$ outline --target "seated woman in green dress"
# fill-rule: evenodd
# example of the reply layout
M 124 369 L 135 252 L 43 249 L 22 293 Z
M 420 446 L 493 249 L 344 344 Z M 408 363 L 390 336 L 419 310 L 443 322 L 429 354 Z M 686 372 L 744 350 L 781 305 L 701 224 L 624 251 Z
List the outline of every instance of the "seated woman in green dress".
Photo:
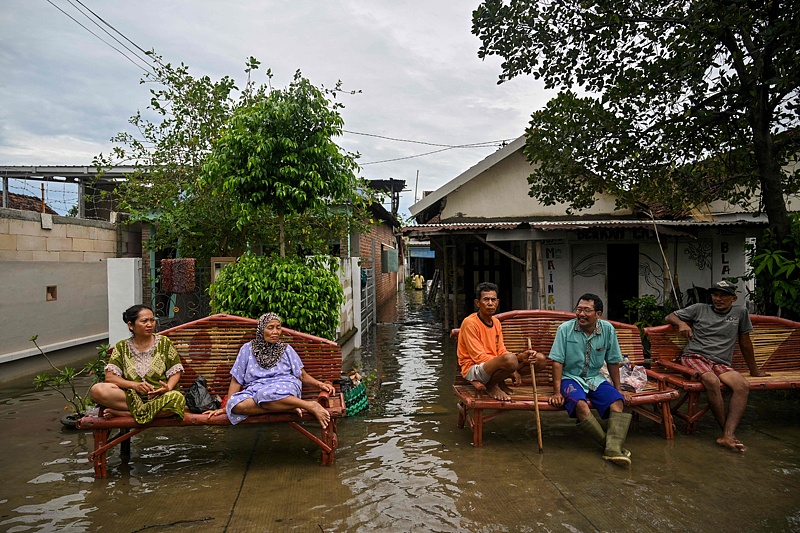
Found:
M 133 335 L 116 344 L 105 368 L 105 382 L 96 384 L 91 389 L 92 399 L 99 405 L 104 407 L 103 416 L 107 418 L 118 416 L 131 416 L 140 424 L 148 423 L 157 417 L 176 416 L 183 420 L 185 407 L 185 397 L 177 390 L 180 378 L 184 370 L 177 351 L 168 338 L 155 334 L 155 318 L 151 308 L 144 305 L 134 305 L 123 312 L 123 319 Z

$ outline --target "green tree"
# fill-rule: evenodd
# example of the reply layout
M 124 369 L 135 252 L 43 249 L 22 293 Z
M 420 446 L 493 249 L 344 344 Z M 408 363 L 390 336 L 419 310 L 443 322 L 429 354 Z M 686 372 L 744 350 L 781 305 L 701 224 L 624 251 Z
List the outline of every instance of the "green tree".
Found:
M 125 181 L 118 184 L 114 192 L 119 198 L 121 211 L 129 213 L 131 222 L 153 223 L 154 230 L 148 244 L 151 249 L 178 248 L 182 256 L 201 258 L 236 255 L 247 249 L 266 250 L 277 249 L 279 240 L 274 211 L 270 209 L 247 209 L 236 195 L 214 194 L 217 184 L 202 179 L 203 169 L 214 145 L 233 116 L 267 98 L 271 92 L 268 84 L 259 84 L 252 80 L 261 63 L 251 56 L 246 64 L 247 83 L 240 91 L 232 78 L 226 76 L 216 82 L 207 76 L 197 78 L 191 75 L 186 65 L 172 66 L 153 53 L 155 78 L 144 78 L 141 83 L 154 84 L 147 113 L 138 112 L 129 119 L 133 131 L 120 133 L 113 138 L 114 146 L 109 155 L 101 154 L 94 160 L 99 169 L 117 165 L 133 165 L 135 170 Z M 362 214 L 355 208 L 341 210 L 328 207 L 311 217 L 286 221 L 292 243 L 303 253 L 327 253 L 329 242 L 346 235 Z
M 217 140 L 204 168 L 205 176 L 204 183 L 211 187 L 217 198 L 232 197 L 238 201 L 238 226 L 243 227 L 266 210 L 277 214 L 280 233 L 280 257 L 286 257 L 285 219 L 286 215 L 304 215 L 310 212 L 323 219 L 344 209 L 366 206 L 360 193 L 362 185 L 354 173 L 358 168 L 353 155 L 344 152 L 332 139 L 342 134 L 343 120 L 338 111 L 341 105 L 328 99 L 325 92 L 314 85 L 297 71 L 293 80 L 286 89 L 268 91 L 263 97 L 236 109 Z
M 473 31 L 482 41 L 479 57 L 495 55 L 503 57 L 501 82 L 526 73 L 561 91 L 545 108 L 533 113 L 525 150 L 531 163 L 541 163 L 530 176 L 531 194 L 547 205 L 563 201 L 576 210 L 592 206 L 596 192 L 604 191 L 618 196 L 618 206 L 666 205 L 677 211 L 719 198 L 745 205 L 757 190 L 778 244 L 784 241 L 791 228 L 784 195 L 799 191 L 800 170 L 788 173 L 781 168 L 797 155 L 800 93 L 800 2 L 796 0 L 761 2 L 698 0 L 675 2 L 652 0 L 593 2 L 566 0 L 485 0 L 473 14 Z

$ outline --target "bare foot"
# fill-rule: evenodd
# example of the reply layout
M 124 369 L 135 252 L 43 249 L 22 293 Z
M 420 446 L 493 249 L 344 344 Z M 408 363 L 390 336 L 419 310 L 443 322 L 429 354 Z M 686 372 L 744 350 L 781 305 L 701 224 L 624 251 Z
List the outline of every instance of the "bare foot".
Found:
M 502 390 L 498 385 L 495 385 L 488 389 L 487 390 L 488 394 L 493 398 L 497 399 L 501 401 L 511 401 L 511 396 Z
M 509 387 L 505 382 L 498 383 L 498 387 L 510 397 L 512 393 L 511 389 Z
M 726 437 L 724 436 L 717 439 L 716 442 L 717 444 L 730 450 L 736 452 L 742 453 L 746 451 L 746 448 L 743 443 L 734 437 Z
M 476 381 L 471 381 L 471 383 L 476 390 L 476 391 L 481 392 L 486 392 L 486 386 L 482 382 L 475 380 Z
M 106 419 L 110 419 L 116 417 L 127 416 L 131 416 L 131 413 L 129 411 L 125 411 L 107 408 L 103 412 L 102 416 Z
M 315 402 L 310 402 L 311 405 L 308 411 L 315 416 L 323 429 L 327 428 L 330 421 L 330 413 L 323 407 L 319 404 Z

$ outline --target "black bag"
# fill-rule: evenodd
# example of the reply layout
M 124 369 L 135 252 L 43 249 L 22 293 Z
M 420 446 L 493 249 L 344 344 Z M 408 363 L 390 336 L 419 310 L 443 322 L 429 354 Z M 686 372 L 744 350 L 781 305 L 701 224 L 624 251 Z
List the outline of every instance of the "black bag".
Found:
M 207 388 L 207 383 L 205 378 L 200 374 L 189 388 L 185 394 L 186 404 L 190 412 L 198 414 L 211 410 L 219 409 L 221 404 L 219 399 L 211 396 Z

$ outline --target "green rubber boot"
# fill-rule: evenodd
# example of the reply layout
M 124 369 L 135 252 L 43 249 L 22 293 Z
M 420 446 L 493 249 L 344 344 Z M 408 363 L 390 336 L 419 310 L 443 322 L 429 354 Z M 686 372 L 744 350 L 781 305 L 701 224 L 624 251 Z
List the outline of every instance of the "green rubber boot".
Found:
M 602 458 L 620 466 L 629 466 L 632 460 L 625 454 L 623 446 L 626 438 L 632 417 L 630 413 L 612 412 L 609 418 L 608 427 L 608 431 L 605 442 L 605 450 Z
M 582 421 L 577 424 L 579 430 L 586 435 L 603 448 L 606 446 L 606 433 L 603 428 L 601 422 L 597 420 L 591 412 L 583 421 Z M 631 452 L 624 448 L 622 448 L 623 454 L 628 457 L 631 457 Z

